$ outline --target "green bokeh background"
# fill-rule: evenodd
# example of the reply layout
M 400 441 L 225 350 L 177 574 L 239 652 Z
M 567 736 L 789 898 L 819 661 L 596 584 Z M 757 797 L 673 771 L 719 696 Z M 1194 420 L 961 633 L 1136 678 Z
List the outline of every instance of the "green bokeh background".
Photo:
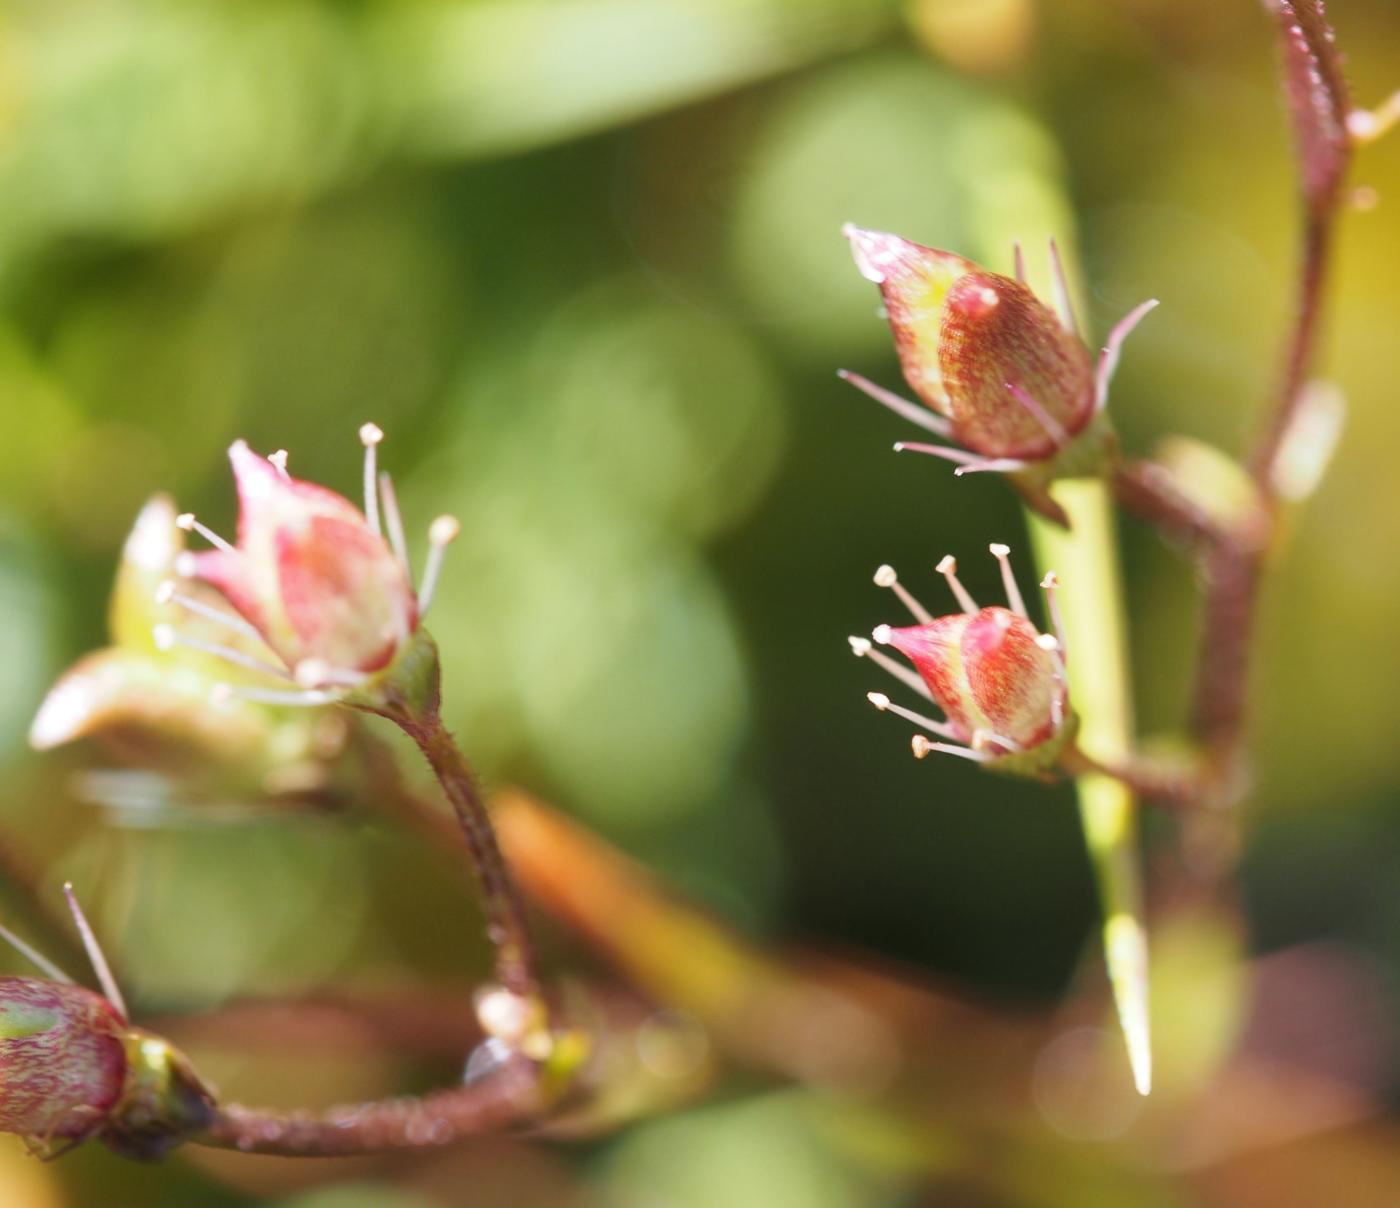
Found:
M 378 421 L 414 539 L 439 511 L 463 521 L 431 619 L 445 658 L 450 721 L 488 777 L 537 790 L 749 935 L 854 948 L 1019 1005 L 1054 1003 L 1094 942 L 1091 879 L 1068 792 L 988 779 L 956 761 L 912 762 L 905 733 L 861 699 L 877 682 L 843 640 L 890 616 L 869 574 L 886 560 L 934 596 L 933 562 L 955 552 L 975 595 L 997 593 L 988 540 L 1026 547 L 1018 508 L 1002 484 L 889 452 L 905 429 L 835 379 L 841 365 L 896 382 L 888 334 L 838 232 L 843 220 L 891 230 L 1007 268 L 1011 237 L 1036 250 L 1053 234 L 1077 256 L 1089 326 L 1098 333 L 1144 296 L 1163 301 L 1129 344 L 1112 412 L 1130 449 L 1182 431 L 1238 450 L 1270 385 L 1290 298 L 1295 191 L 1268 23 L 1254 4 L 1156 0 L 420 0 L 415 3 L 5 0 L 0 28 L 0 818 L 55 886 L 73 878 L 103 924 L 139 1012 L 335 985 L 472 984 L 486 960 L 460 948 L 469 899 L 404 837 L 317 819 L 133 818 L 86 802 L 72 777 L 102 762 L 92 749 L 34 756 L 24 733 L 48 685 L 76 656 L 105 642 L 105 600 L 121 541 L 143 500 L 160 488 L 228 532 L 234 503 L 222 450 L 235 438 L 290 451 L 293 472 L 355 494 L 360 422 Z M 1344 224 L 1324 366 L 1350 400 L 1349 426 L 1328 482 L 1296 522 L 1267 594 L 1255 683 L 1258 786 L 1250 801 L 1242 881 L 1254 950 L 1320 940 L 1343 947 L 1387 985 L 1400 973 L 1400 744 L 1394 739 L 1400 657 L 1400 494 L 1396 478 L 1400 141 L 1364 152 L 1356 174 L 1381 200 Z M 133 1168 L 91 1146 L 49 1170 L 17 1168 L 56 1203 L 103 1208 L 264 1204 L 300 1208 L 563 1204 L 801 1206 L 1003 1202 L 922 1198 L 911 1178 L 831 1136 L 820 1108 L 794 1090 L 737 1088 L 712 1103 L 582 1147 L 487 1141 L 445 1158 L 354 1167 L 228 1160 Z M 1151 735 L 1177 726 L 1189 693 L 1195 591 L 1181 557 L 1131 524 L 1124 533 L 1140 726 Z M 1376 101 L 1400 80 L 1400 12 L 1383 0 L 1336 0 L 1334 14 L 1358 98 Z M 224 1053 L 219 1076 L 289 1102 L 308 1087 L 379 1094 L 386 1076 L 369 1054 L 358 1071 L 242 1066 Z M 1144 1187 L 1015 1193 L 1013 1204 L 1194 1204 L 1166 1174 Z

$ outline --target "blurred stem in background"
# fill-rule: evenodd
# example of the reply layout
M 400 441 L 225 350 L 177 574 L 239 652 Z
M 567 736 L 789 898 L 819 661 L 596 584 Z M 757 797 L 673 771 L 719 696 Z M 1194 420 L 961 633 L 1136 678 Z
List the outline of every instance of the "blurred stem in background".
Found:
M 1027 511 L 1032 538 L 1042 572 L 1054 571 L 1065 585 L 1061 602 L 1073 699 L 1082 724 L 1077 741 L 1091 758 L 1110 765 L 1131 759 L 1133 728 L 1123 595 L 1111 495 L 1104 479 L 1068 479 L 1052 484 L 1051 495 L 1071 520 L 1067 530 Z M 1075 776 L 1080 815 L 1099 890 L 1105 959 L 1137 1089 L 1147 1095 L 1152 1079 L 1147 952 L 1137 840 L 1136 804 L 1132 791 L 1119 779 L 1093 770 Z

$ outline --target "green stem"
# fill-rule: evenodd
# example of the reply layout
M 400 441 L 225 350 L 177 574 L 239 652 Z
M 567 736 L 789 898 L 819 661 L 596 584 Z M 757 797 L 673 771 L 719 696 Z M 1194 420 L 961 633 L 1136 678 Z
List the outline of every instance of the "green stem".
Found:
M 1050 485 L 1050 495 L 1071 520 L 1068 531 L 1031 513 L 1028 521 L 1041 570 L 1054 569 L 1064 586 L 1060 594 L 1072 699 L 1081 722 L 1078 742 L 1090 759 L 1111 767 L 1131 758 L 1133 724 L 1122 589 L 1110 488 L 1102 479 L 1066 479 Z M 1098 886 L 1103 916 L 1102 930 L 1107 969 L 1137 1088 L 1144 1095 L 1151 1089 L 1152 1067 L 1148 997 L 1148 963 L 1137 840 L 1136 800 L 1124 782 L 1097 771 L 1088 771 L 1075 777 L 1081 819 Z

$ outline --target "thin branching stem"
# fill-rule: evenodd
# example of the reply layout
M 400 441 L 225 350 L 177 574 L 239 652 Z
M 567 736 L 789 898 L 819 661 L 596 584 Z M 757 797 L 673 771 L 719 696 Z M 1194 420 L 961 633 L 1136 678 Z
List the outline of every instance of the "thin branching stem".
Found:
M 1243 759 L 1249 667 L 1265 554 L 1261 545 L 1226 542 L 1213 547 L 1204 559 L 1205 585 L 1202 638 L 1194 694 L 1193 730 L 1215 769 L 1220 792 L 1227 800 L 1237 794 L 1243 781 L 1239 774 Z M 1308 372 L 1316 352 L 1336 209 L 1332 208 L 1305 218 L 1295 317 L 1285 342 L 1284 367 L 1280 388 L 1248 467 L 1265 508 L 1270 531 L 1276 529 L 1282 503 L 1275 488 L 1275 465 L 1303 398 Z
M 192 1139 L 201 1145 L 252 1153 L 325 1157 L 437 1148 L 477 1135 L 496 1132 L 537 1119 L 548 1103 L 537 1064 L 522 1056 L 512 1054 L 492 1073 L 467 1085 L 414 1098 L 387 1099 L 331 1108 L 321 1111 L 277 1111 L 230 1104 L 220 1107 L 213 1123 L 205 1133 Z
M 477 779 L 435 710 L 428 719 L 401 724 L 423 753 L 453 807 L 481 885 L 488 935 L 495 949 L 497 979 L 507 990 L 536 1001 L 543 1001 L 523 903 L 503 858 Z

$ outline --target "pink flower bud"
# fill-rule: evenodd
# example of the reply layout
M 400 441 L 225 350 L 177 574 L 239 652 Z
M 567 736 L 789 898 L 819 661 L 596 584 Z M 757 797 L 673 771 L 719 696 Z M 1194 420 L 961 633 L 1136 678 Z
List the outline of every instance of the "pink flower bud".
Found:
M 349 675 L 376 671 L 390 663 L 418 627 L 419 606 L 404 566 L 381 534 L 352 503 L 330 490 L 296 479 L 239 440 L 229 449 L 240 500 L 237 547 L 225 546 L 190 556 L 186 569 L 219 589 L 290 669 L 319 668 L 331 674 Z M 306 687 L 316 687 L 321 678 L 312 674 Z
M 847 228 L 857 263 L 864 276 L 879 284 L 905 377 L 922 402 L 951 421 L 951 434 L 962 446 L 985 457 L 1036 460 L 1051 456 L 1095 416 L 1095 368 L 1089 351 L 1076 335 L 1021 282 L 983 269 L 956 255 L 915 244 L 891 234 Z
M 882 637 L 911 661 L 962 742 L 972 743 L 979 734 L 1009 750 L 1030 749 L 1055 735 L 1066 712 L 1065 688 L 1056 658 L 1038 643 L 1039 634 L 1029 621 L 1002 607 L 991 605 L 974 613 L 938 617 L 929 623 L 882 631 Z
M 946 556 L 936 567 L 963 611 L 938 617 L 924 607 L 900 581 L 892 566 L 879 567 L 874 582 L 893 591 L 918 623 L 897 629 L 883 624 L 872 633 L 873 641 L 851 637 L 852 652 L 877 664 L 943 711 L 942 720 L 908 709 L 878 691 L 866 697 L 877 708 L 907 720 L 944 741 L 933 741 L 918 733 L 911 742 L 917 758 L 937 750 L 971 759 L 1003 772 L 1039 776 L 1052 768 L 1078 724 L 1069 704 L 1062 639 L 1035 629 L 1011 567 L 1008 546 L 994 543 L 989 549 L 999 564 L 1009 607 L 980 607 L 957 578 L 955 559 Z M 1052 573 L 1043 580 L 1047 611 L 1060 631 L 1056 579 Z M 913 670 L 879 650 L 879 646 L 891 646 L 913 663 Z
M 1018 248 L 1015 279 L 991 272 L 961 257 L 910 242 L 896 235 L 845 227 L 860 273 L 879 285 L 905 377 L 921 403 L 908 401 L 853 372 L 839 375 L 903 418 L 956 445 L 901 441 L 894 448 L 928 454 L 956 463 L 958 475 L 977 470 L 1007 473 L 1031 506 L 1059 524 L 1067 520 L 1046 489 L 1053 478 L 1103 473 L 1115 456 L 1116 440 L 1102 413 L 1124 339 L 1156 303 L 1145 302 L 1114 326 L 1096 364 L 1078 334 L 1058 253 L 1051 242 L 1058 314 L 1040 301 L 1026 285 Z
M 122 1094 L 127 1068 L 124 1022 L 108 1000 L 81 987 L 24 977 L 0 976 L 0 1130 L 39 1140 L 80 1138 L 102 1127 Z

